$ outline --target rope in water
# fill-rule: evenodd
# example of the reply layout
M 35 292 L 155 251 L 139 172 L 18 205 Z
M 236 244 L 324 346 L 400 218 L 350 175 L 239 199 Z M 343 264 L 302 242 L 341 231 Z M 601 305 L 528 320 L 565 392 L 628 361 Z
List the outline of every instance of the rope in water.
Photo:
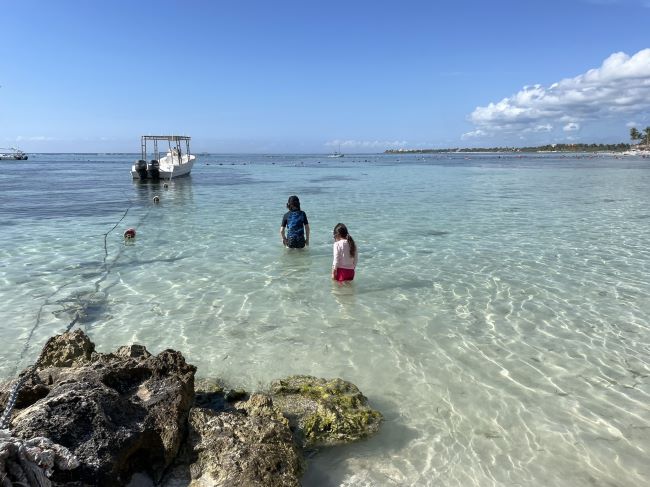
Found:
M 26 380 L 34 374 L 42 358 L 43 350 L 33 365 L 28 368 L 25 374 L 21 375 L 12 388 L 0 420 L 0 429 L 8 429 L 12 414 L 19 393 Z M 113 266 L 114 266 L 123 252 L 125 247 L 121 247 L 114 259 L 109 265 L 107 262 L 109 253 L 108 250 L 108 237 L 126 217 L 133 204 L 131 204 L 124 212 L 121 218 L 116 222 L 112 228 L 103 234 L 103 240 L 104 254 L 101 267 L 102 269 L 102 275 L 94 282 L 95 290 L 98 293 L 101 284 L 109 275 Z M 56 295 L 60 290 L 73 283 L 69 282 L 60 286 L 49 295 L 40 307 L 37 316 L 36 321 L 29 334 L 16 364 L 11 375 L 16 375 L 19 365 L 23 360 L 30 346 L 30 343 L 34 333 L 40 324 L 41 317 L 43 309 L 49 303 L 49 299 Z M 80 318 L 81 314 L 79 310 L 74 314 L 72 321 L 65 327 L 65 332 L 69 332 L 73 328 Z M 138 221 L 138 227 L 146 220 L 152 208 L 150 208 Z M 81 308 L 84 308 L 83 303 Z

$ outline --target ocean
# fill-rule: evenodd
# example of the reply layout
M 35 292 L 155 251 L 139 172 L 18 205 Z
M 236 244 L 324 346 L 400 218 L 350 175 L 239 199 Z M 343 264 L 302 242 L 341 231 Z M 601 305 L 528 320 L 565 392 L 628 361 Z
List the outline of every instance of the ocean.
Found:
M 173 347 L 198 367 L 197 377 L 219 377 L 228 386 L 262 391 L 271 380 L 293 374 L 343 378 L 356 384 L 385 419 L 378 435 L 359 443 L 319 451 L 309 458 L 304 486 L 465 486 L 539 485 L 550 486 L 639 486 L 650 482 L 650 159 L 556 154 L 360 154 L 332 160 L 323 155 L 200 155 L 190 177 L 162 184 L 133 182 L 129 171 L 136 154 L 31 154 L 29 160 L 0 162 L 0 378 L 11 378 L 34 361 L 47 338 L 71 328 L 83 328 L 103 353 L 125 344 L 141 343 L 153 354 Z M 330 280 L 333 226 L 345 222 L 359 249 L 358 273 L 352 285 L 338 286 Z M 298 194 L 311 226 L 311 246 L 303 251 L 282 248 L 279 230 L 288 196 Z M 135 227 L 137 239 L 125 244 L 122 232 Z

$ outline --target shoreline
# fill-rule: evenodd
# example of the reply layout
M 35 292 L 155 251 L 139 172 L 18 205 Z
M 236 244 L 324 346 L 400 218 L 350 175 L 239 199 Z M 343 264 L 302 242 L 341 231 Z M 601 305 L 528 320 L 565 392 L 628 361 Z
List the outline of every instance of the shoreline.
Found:
M 650 147 L 643 145 L 634 145 L 625 143 L 611 144 L 547 144 L 539 146 L 517 147 L 481 147 L 473 148 L 469 147 L 461 148 L 427 149 L 387 149 L 383 154 L 424 154 L 477 153 L 599 153 L 633 155 L 650 155 Z

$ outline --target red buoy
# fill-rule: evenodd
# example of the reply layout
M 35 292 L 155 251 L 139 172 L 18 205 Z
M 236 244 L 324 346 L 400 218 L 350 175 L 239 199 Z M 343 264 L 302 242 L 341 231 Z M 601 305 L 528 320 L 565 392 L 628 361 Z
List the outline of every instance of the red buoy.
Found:
M 124 238 L 127 239 L 131 239 L 135 238 L 136 234 L 136 232 L 134 228 L 128 228 L 124 233 Z

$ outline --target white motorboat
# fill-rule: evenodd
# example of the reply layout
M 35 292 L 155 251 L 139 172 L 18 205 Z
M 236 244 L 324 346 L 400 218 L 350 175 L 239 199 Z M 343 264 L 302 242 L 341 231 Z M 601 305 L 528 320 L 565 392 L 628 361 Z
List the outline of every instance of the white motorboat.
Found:
M 10 148 L 6 149 L 0 148 L 0 160 L 28 160 L 28 155 L 22 151 L 16 148 Z
M 167 135 L 161 136 L 152 136 L 148 135 L 141 137 L 141 158 L 132 166 L 131 173 L 134 179 L 151 180 L 171 179 L 189 175 L 196 159 L 195 155 L 191 154 L 190 147 L 190 137 L 184 136 Z M 160 158 L 159 142 L 163 143 L 167 142 L 167 150 L 164 156 Z M 148 160 L 149 149 L 152 145 L 152 159 Z

